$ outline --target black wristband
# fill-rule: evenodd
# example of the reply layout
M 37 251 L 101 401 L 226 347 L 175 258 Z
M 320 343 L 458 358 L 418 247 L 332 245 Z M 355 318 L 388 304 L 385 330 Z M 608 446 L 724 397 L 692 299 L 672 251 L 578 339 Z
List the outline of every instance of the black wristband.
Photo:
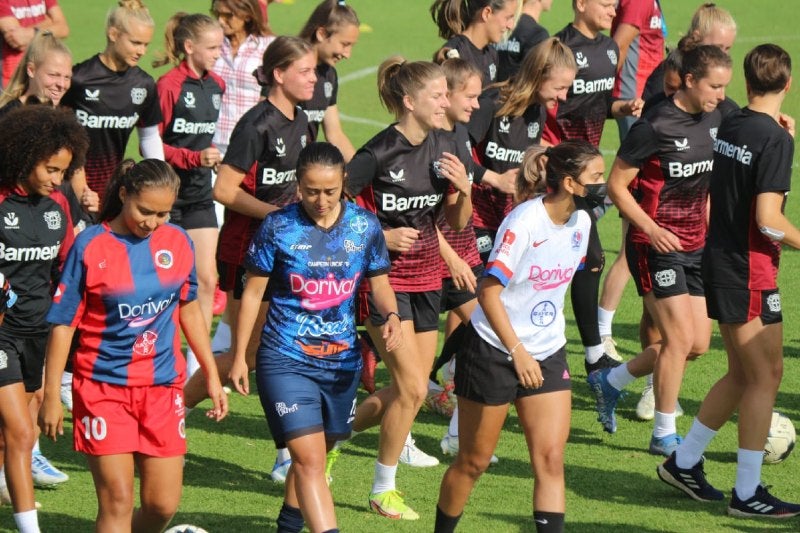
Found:
M 398 320 L 401 321 L 402 321 L 402 317 L 400 316 L 398 312 L 392 311 L 391 311 L 385 316 L 385 320 L 387 323 L 391 316 L 397 316 Z

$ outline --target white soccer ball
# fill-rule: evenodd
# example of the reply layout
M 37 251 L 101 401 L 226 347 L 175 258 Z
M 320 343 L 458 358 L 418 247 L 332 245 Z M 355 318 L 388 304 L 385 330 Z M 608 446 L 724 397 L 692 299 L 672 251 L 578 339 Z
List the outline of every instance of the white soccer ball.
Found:
M 789 456 L 795 446 L 796 434 L 794 426 L 791 420 L 780 412 L 773 411 L 770 428 L 764 450 L 763 464 L 775 464 L 781 462 Z
M 168 529 L 163 533 L 208 533 L 206 530 L 198 526 L 187 524 L 179 524 Z

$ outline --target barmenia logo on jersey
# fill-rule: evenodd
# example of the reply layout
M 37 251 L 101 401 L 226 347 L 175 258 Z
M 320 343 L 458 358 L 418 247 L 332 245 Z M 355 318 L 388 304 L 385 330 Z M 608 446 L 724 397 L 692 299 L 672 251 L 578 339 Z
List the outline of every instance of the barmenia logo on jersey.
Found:
M 147 89 L 143 88 L 131 88 L 131 96 L 132 102 L 136 105 L 141 105 L 145 100 L 147 96 Z

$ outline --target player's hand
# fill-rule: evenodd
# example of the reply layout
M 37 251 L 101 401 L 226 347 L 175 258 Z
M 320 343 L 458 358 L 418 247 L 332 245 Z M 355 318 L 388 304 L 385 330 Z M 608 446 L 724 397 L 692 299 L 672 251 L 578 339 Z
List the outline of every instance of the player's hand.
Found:
M 201 166 L 211 168 L 216 168 L 221 161 L 221 155 L 219 151 L 216 147 L 212 146 L 205 149 L 200 152 L 201 162 Z
M 520 384 L 525 388 L 540 388 L 543 384 L 543 375 L 538 361 L 531 356 L 525 349 L 523 345 L 519 345 L 514 351 L 512 355 L 514 367 Z
M 477 288 L 477 280 L 472 270 L 466 262 L 459 257 L 456 257 L 446 264 L 451 275 L 454 287 L 459 290 L 468 290 L 473 293 L 475 293 Z
M 623 105 L 622 110 L 624 115 L 636 117 L 640 117 L 644 106 L 644 101 L 640 98 L 636 98 L 628 101 Z
M 669 253 L 683 250 L 682 246 L 678 237 L 668 230 L 657 225 L 648 235 L 652 247 L 659 253 Z
M 410 250 L 415 242 L 419 237 L 419 230 L 407 226 L 384 231 L 387 247 L 390 251 L 397 252 L 405 252 Z
M 466 196 L 470 196 L 471 192 L 471 183 L 468 177 L 466 169 L 464 165 L 458 157 L 448 152 L 443 152 L 439 161 L 441 175 L 450 181 L 455 189 Z
M 516 183 L 519 172 L 519 168 L 513 168 L 499 175 L 500 176 L 500 180 L 495 188 L 499 191 L 506 194 L 514 194 L 516 191 Z
M 778 117 L 778 121 L 781 127 L 783 127 L 794 139 L 795 135 L 795 119 L 788 115 L 781 112 Z
M 83 191 L 80 198 L 80 202 L 81 206 L 86 212 L 91 213 L 98 213 L 100 206 L 99 194 L 88 187 L 86 187 Z
M 45 392 L 44 400 L 38 414 L 38 424 L 43 434 L 54 441 L 56 441 L 58 436 L 63 436 L 63 409 L 61 403 L 59 394 L 48 394 Z
M 208 395 L 213 404 L 213 408 L 206 411 L 207 417 L 218 422 L 224 418 L 228 412 L 228 399 L 217 374 L 214 372 L 206 378 Z
M 245 396 L 249 394 L 249 371 L 245 360 L 234 357 L 234 361 L 229 372 L 229 376 L 228 376 L 234 387 L 240 394 Z
M 403 341 L 401 322 L 400 318 L 395 314 L 391 314 L 380 330 L 382 330 L 382 337 L 385 343 L 386 349 L 389 353 L 390 352 L 398 348 L 402 345 Z

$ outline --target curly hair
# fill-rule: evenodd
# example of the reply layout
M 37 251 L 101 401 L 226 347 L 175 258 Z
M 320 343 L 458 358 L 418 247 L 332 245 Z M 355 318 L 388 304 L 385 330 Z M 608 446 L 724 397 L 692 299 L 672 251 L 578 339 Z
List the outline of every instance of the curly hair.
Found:
M 69 150 L 73 156 L 64 178 L 69 179 L 76 169 L 83 167 L 89 143 L 88 135 L 70 110 L 41 105 L 21 106 L 11 111 L 0 120 L 0 188 L 12 189 L 28 178 L 38 164 L 47 160 L 62 149 Z

